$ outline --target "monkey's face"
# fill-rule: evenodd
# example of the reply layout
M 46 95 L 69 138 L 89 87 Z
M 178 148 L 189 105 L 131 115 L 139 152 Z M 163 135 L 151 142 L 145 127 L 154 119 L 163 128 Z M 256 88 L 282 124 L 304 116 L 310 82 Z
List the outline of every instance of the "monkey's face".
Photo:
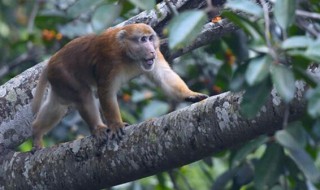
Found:
M 137 57 L 138 63 L 144 71 L 150 71 L 154 68 L 156 57 L 156 48 L 157 48 L 155 44 L 156 36 L 152 34 L 150 35 L 144 35 L 140 36 L 137 40 L 139 45 L 138 52 L 135 53 Z
M 136 24 L 135 27 L 127 28 L 126 29 L 119 32 L 118 36 L 123 42 L 125 53 L 138 64 L 139 64 L 143 71 L 150 71 L 153 69 L 156 62 L 157 55 L 156 51 L 158 47 L 159 41 L 157 36 L 153 29 L 149 26 L 144 24 Z

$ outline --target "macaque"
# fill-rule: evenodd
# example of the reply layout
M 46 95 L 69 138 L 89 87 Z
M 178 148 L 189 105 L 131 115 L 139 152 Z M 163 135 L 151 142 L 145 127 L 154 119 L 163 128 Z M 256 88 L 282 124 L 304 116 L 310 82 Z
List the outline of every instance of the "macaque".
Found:
M 123 128 L 124 124 L 121 117 L 117 99 L 117 93 L 121 86 L 129 80 L 141 74 L 146 74 L 149 79 L 153 81 L 171 98 L 178 100 L 183 100 L 193 102 L 197 102 L 209 97 L 206 95 L 191 91 L 184 82 L 169 66 L 159 49 L 159 41 L 156 33 L 151 27 L 145 24 L 132 24 L 124 26 L 112 28 L 108 29 L 99 35 L 89 35 L 77 38 L 68 43 L 51 58 L 41 74 L 32 105 L 32 111 L 37 116 L 33 124 L 33 149 L 37 150 L 43 147 L 42 142 L 43 135 L 59 122 L 66 112 L 68 107 L 72 106 L 78 110 L 82 118 L 88 125 L 92 134 L 100 141 L 104 142 L 110 138 L 116 138 L 120 139 L 124 133 Z M 47 84 L 49 82 L 49 90 L 46 100 L 42 101 Z M 107 124 L 103 122 L 102 117 L 106 118 Z M 98 96 L 99 103 L 95 100 Z

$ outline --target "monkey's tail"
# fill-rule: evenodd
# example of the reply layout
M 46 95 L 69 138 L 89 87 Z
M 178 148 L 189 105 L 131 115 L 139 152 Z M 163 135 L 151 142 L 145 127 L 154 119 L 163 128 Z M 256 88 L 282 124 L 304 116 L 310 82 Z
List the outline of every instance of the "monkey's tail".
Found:
M 31 106 L 32 107 L 32 111 L 34 115 L 37 114 L 40 108 L 42 101 L 43 97 L 47 84 L 48 80 L 47 79 L 47 66 L 45 66 L 40 76 L 37 87 L 36 86 L 36 91 L 34 96 L 33 99 Z

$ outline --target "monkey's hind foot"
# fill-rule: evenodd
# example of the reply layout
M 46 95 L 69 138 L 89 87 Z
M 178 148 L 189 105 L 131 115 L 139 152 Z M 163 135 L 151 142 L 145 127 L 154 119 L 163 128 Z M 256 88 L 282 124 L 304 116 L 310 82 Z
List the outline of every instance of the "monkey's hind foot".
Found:
M 31 152 L 32 155 L 36 154 L 34 153 L 42 149 L 42 147 L 34 146 L 33 146 L 30 152 Z
M 111 140 L 115 140 L 120 141 L 125 134 L 123 129 L 123 125 L 112 125 L 112 127 L 100 126 L 93 132 L 93 134 L 101 144 L 106 143 L 109 139 Z
M 190 96 L 186 98 L 185 97 L 185 101 L 192 102 L 193 103 L 201 101 L 209 97 L 208 96 L 208 95 L 198 93 L 198 94 L 191 96 Z
M 125 135 L 125 133 L 123 129 L 123 126 L 120 127 L 115 130 L 109 130 L 108 133 L 109 133 L 108 136 L 111 140 L 115 140 L 114 139 L 118 141 L 121 141 L 123 136 Z
M 37 135 L 33 135 L 33 146 L 30 152 L 33 154 L 37 151 L 43 148 L 44 147 L 43 144 L 42 140 L 42 136 Z
M 126 127 L 130 126 L 130 124 L 126 122 L 123 122 L 123 126 Z
M 93 132 L 93 136 L 97 139 L 99 143 L 106 143 L 108 139 L 108 133 L 109 129 L 105 126 L 98 126 Z

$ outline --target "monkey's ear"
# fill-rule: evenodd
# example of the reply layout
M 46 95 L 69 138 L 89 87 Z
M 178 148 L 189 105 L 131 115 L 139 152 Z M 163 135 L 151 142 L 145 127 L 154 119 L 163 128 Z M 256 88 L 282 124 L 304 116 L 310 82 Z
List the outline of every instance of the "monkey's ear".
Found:
M 120 30 L 117 34 L 117 38 L 120 42 L 121 41 L 126 37 L 127 32 L 124 30 Z

